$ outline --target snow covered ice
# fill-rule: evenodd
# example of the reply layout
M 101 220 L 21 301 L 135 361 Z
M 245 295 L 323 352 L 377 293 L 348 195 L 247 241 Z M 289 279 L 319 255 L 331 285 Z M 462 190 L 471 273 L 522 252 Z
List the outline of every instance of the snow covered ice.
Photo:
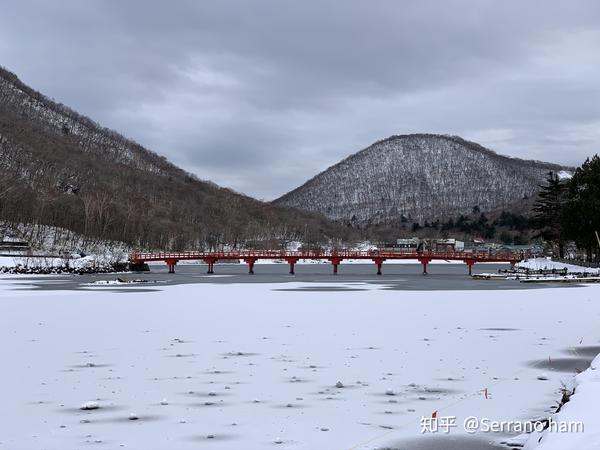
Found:
M 85 290 L 27 289 L 19 277 L 0 278 L 0 338 L 3 360 L 0 382 L 4 388 L 0 440 L 0 449 L 143 448 L 370 448 L 400 446 L 408 439 L 421 439 L 420 417 L 455 415 L 458 422 L 473 414 L 498 420 L 524 420 L 547 415 L 560 396 L 561 383 L 571 383 L 576 369 L 586 370 L 586 359 L 573 358 L 570 349 L 578 349 L 591 361 L 598 343 L 600 286 L 505 290 L 403 291 L 365 283 L 360 290 L 310 290 L 301 282 L 287 283 L 284 292 L 277 283 L 212 283 L 152 286 L 152 290 L 122 292 L 110 285 Z M 598 416 L 584 400 L 580 402 L 590 421 Z M 577 414 L 577 393 L 564 413 Z M 485 439 L 506 440 L 507 436 L 485 435 Z M 571 360 L 573 367 L 549 364 Z M 591 393 L 596 387 L 586 378 Z M 562 448 L 548 444 L 543 449 Z M 39 277 L 51 283 L 53 277 Z
M 534 258 L 523 261 L 517 264 L 518 267 L 536 270 L 550 270 L 554 269 L 559 270 L 566 269 L 570 273 L 584 273 L 596 274 L 600 273 L 600 269 L 580 266 L 576 265 L 553 261 L 551 259 L 543 257 L 537 257 L 539 258 Z

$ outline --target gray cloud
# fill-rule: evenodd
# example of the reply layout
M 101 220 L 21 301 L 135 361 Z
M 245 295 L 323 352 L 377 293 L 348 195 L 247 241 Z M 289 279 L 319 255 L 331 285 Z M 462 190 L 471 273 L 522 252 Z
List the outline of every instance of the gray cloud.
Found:
M 3 25 L 0 29 L 0 62 L 33 87 L 162 154 L 201 177 L 260 198 L 273 199 L 351 153 L 393 133 L 430 132 L 458 134 L 505 154 L 577 165 L 587 156 L 599 151 L 600 129 L 600 4 L 593 2 L 459 0 L 455 1 L 363 2 L 345 0 L 310 2 L 286 1 L 167 1 L 63 0 L 59 2 L 10 0 L 3 4 Z

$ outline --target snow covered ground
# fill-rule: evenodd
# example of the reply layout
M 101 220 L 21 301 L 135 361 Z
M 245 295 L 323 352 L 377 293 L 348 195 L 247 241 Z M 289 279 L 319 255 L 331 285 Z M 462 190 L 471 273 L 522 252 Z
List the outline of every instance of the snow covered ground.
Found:
M 568 385 L 570 389 L 575 388 L 575 393 L 555 417 L 556 423 L 572 423 L 580 421 L 585 425 L 582 432 L 563 433 L 547 430 L 542 433 L 535 433 L 530 436 L 525 447 L 528 450 L 600 449 L 600 424 L 598 406 L 598 401 L 600 397 L 600 354 L 594 360 L 588 369 L 574 378 Z
M 62 267 L 68 264 L 70 267 L 78 269 L 108 265 L 117 262 L 122 262 L 126 261 L 126 257 L 116 255 L 112 253 L 100 254 L 89 255 L 82 257 L 74 254 L 67 258 L 31 256 L 0 256 L 0 267 L 14 267 L 18 266 L 29 267 Z
M 568 272 L 598 274 L 600 273 L 600 269 L 595 268 L 591 268 L 554 261 L 549 258 L 539 257 L 541 258 L 534 258 L 523 261 L 517 264 L 518 267 L 536 270 L 548 270 L 555 269 L 559 270 L 567 268 Z
M 2 356 L 0 426 L 0 449 L 129 448 L 373 448 L 387 446 L 404 447 L 405 438 L 426 442 L 433 436 L 420 435 L 421 416 L 456 416 L 459 425 L 467 415 L 509 421 L 544 416 L 558 398 L 561 382 L 569 383 L 576 368 L 586 369 L 587 361 L 572 350 L 595 352 L 600 338 L 600 286 L 497 291 L 401 291 L 366 283 L 326 283 L 320 291 L 314 283 L 254 284 L 200 284 L 151 287 L 95 286 L 82 291 L 29 290 L 23 277 L 0 277 L 0 347 Z M 482 434 L 483 441 L 511 439 L 508 435 Z M 467 436 L 460 425 L 450 435 Z M 39 278 L 54 284 L 53 276 Z M 439 449 L 455 448 L 442 443 Z

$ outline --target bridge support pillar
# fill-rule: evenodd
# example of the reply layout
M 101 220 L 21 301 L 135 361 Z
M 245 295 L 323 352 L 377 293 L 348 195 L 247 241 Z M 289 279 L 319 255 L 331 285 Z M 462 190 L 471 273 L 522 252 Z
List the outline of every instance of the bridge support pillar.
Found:
M 382 265 L 385 260 L 385 258 L 374 258 L 372 259 L 376 266 L 377 271 L 377 275 L 382 275 Z
M 207 265 L 208 266 L 207 270 L 207 274 L 214 274 L 214 265 L 216 261 L 216 259 L 214 258 L 206 258 L 208 259 L 204 259 L 204 261 Z
M 472 275 L 472 268 L 475 263 L 475 260 L 467 259 L 469 260 L 465 260 L 466 265 L 467 263 L 468 269 L 468 274 L 471 275 Z
M 427 267 L 431 260 L 430 258 L 418 258 L 419 262 L 422 264 L 423 270 L 423 275 L 427 275 L 428 274 Z
M 177 262 L 177 260 L 173 259 L 168 259 L 164 261 L 167 265 L 168 269 L 168 273 L 175 273 L 175 266 Z
M 331 262 L 333 269 L 333 275 L 337 275 L 338 273 L 338 267 L 342 260 L 342 258 L 335 257 L 333 258 L 329 258 L 330 263 Z
M 248 264 L 248 273 L 252 275 L 254 274 L 254 265 L 257 259 L 258 258 L 245 258 L 244 261 L 245 262 Z
M 289 266 L 289 273 L 290 275 L 294 275 L 295 273 L 295 264 L 297 263 L 298 259 L 299 258 L 287 258 L 286 261 L 288 262 Z

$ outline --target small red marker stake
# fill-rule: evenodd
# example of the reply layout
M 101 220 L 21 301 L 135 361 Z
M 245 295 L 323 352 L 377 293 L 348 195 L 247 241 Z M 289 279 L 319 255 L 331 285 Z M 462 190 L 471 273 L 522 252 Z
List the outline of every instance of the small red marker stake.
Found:
M 431 419 L 436 419 L 437 417 L 437 413 L 438 411 L 437 410 L 433 412 L 431 417 L 433 418 Z

